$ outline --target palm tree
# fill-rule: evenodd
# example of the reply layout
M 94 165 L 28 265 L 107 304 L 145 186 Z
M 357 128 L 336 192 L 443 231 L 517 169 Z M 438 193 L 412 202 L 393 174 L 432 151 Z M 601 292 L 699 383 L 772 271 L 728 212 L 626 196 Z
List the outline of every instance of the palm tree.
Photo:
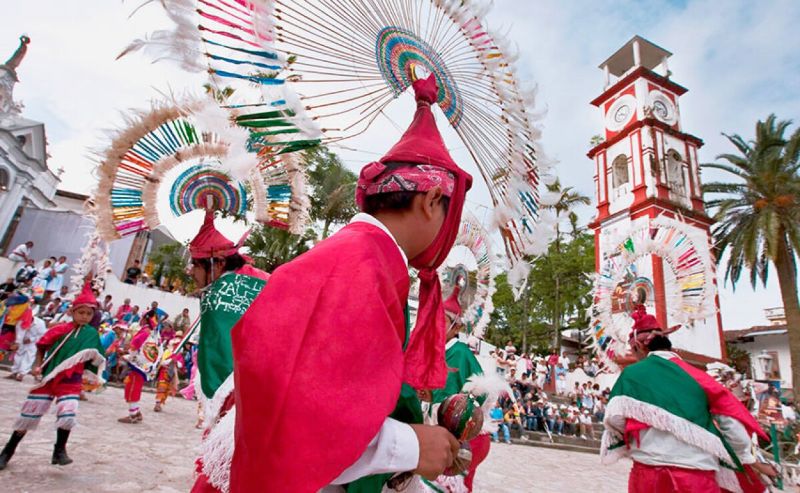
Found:
M 313 230 L 308 230 L 302 235 L 296 235 L 284 230 L 262 225 L 253 229 L 245 244 L 249 251 L 249 255 L 253 258 L 255 267 L 269 272 L 309 250 L 315 236 Z
M 313 189 L 311 196 L 311 219 L 323 222 L 322 239 L 327 238 L 331 225 L 345 223 L 358 212 L 355 201 L 356 174 L 346 168 L 336 155 L 323 146 L 319 146 L 306 152 L 305 160 L 308 171 L 309 182 Z
M 578 205 L 588 205 L 591 203 L 590 198 L 574 190 L 574 187 L 562 187 L 558 178 L 552 185 L 546 185 L 547 191 L 559 194 L 559 198 L 556 204 L 545 206 L 546 209 L 554 210 L 557 216 L 561 217 L 564 213 L 568 213 L 574 235 L 577 217 L 573 211 Z M 556 247 L 560 250 L 561 233 L 559 224 L 556 222 Z
M 578 205 L 590 205 L 590 198 L 574 190 L 573 187 L 562 187 L 558 179 L 552 184 L 546 186 L 547 191 L 559 194 L 558 200 L 554 205 L 545 206 L 545 208 L 555 211 L 557 217 L 561 217 L 566 212 L 570 221 L 573 239 L 577 237 L 577 216 L 573 211 Z M 556 272 L 554 279 L 554 295 L 555 299 L 554 306 L 559 308 L 555 308 L 552 320 L 553 324 L 553 341 L 554 347 L 560 347 L 561 341 L 561 328 L 563 316 L 561 308 L 561 281 L 559 272 Z M 560 225 L 556 221 L 556 234 L 554 242 L 554 247 L 557 254 L 561 254 L 562 248 Z
M 734 154 L 722 154 L 716 158 L 726 162 L 702 164 L 703 168 L 720 170 L 735 176 L 735 181 L 707 183 L 703 188 L 706 193 L 724 194 L 722 198 L 707 201 L 708 208 L 716 209 L 714 218 L 717 222 L 712 231 L 718 252 L 718 260 L 727 249 L 729 258 L 725 271 L 725 282 L 729 280 L 735 285 L 744 269 L 749 269 L 751 283 L 754 289 L 759 280 L 766 286 L 771 263 L 777 273 L 787 324 L 792 365 L 794 396 L 800 396 L 800 306 L 798 296 L 796 257 L 800 252 L 800 128 L 795 130 L 788 139 L 784 135 L 791 121 L 778 121 L 772 113 L 765 121 L 757 121 L 754 140 L 746 141 L 738 135 L 725 135 L 738 152 Z

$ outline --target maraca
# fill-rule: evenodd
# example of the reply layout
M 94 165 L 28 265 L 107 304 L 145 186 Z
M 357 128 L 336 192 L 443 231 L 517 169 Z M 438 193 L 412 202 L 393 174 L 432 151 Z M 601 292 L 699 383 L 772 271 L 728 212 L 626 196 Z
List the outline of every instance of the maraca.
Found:
M 461 442 L 466 442 L 478 436 L 482 428 L 484 418 L 481 409 L 475 400 L 471 395 L 463 393 L 459 393 L 448 397 L 441 403 L 437 413 L 438 423 L 449 431 Z

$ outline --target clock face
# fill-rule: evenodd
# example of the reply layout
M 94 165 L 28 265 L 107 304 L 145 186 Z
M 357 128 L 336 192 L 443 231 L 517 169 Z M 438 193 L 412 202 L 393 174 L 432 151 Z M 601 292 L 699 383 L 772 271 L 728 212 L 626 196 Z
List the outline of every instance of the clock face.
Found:
M 653 115 L 659 120 L 667 124 L 672 125 L 677 122 L 677 109 L 674 104 L 667 95 L 660 91 L 651 91 L 649 95 L 649 103 L 653 111 Z
M 621 97 L 614 102 L 606 113 L 606 129 L 616 132 L 622 129 L 629 123 L 636 112 L 636 100 L 634 96 L 628 94 Z

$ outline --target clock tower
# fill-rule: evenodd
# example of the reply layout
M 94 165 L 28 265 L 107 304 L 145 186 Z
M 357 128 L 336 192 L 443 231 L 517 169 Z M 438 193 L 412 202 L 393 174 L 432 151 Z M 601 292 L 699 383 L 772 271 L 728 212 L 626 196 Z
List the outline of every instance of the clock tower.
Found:
M 671 221 L 685 231 L 700 259 L 708 264 L 709 274 L 705 282 L 709 294 L 705 299 L 702 317 L 692 313 L 690 324 L 676 312 L 684 307 L 669 305 L 677 298 L 669 293 L 684 286 L 674 264 L 655 254 L 643 256 L 632 266 L 636 277 L 652 287 L 650 295 L 636 294 L 665 328 L 682 325 L 670 338 L 688 360 L 698 363 L 725 357 L 710 239 L 711 220 L 705 212 L 699 173 L 698 150 L 703 144 L 702 139 L 683 131 L 679 99 L 688 90 L 673 81 L 667 62 L 670 52 L 639 36 L 635 36 L 600 65 L 604 75 L 604 90 L 591 104 L 599 108 L 604 128 L 602 134 L 588 154 L 595 164 L 595 186 L 597 215 L 590 225 L 595 234 L 597 272 L 609 257 L 615 255 L 616 241 L 631 231 L 654 228 L 655 221 L 663 225 Z M 629 286 L 619 286 L 618 291 L 624 292 Z M 617 313 L 621 318 L 628 313 Z M 614 306 L 632 306 L 621 303 Z

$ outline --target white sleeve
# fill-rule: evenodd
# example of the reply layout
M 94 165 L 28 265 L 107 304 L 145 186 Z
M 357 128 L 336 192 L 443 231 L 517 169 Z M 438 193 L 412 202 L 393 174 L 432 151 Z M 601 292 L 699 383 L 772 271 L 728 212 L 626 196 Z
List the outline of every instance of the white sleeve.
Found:
M 724 437 L 731 446 L 742 464 L 751 464 L 756 462 L 755 458 L 752 453 L 752 441 L 745 428 L 739 421 L 731 417 L 719 415 L 714 415 L 720 430 Z
M 417 468 L 419 457 L 419 444 L 416 434 L 408 424 L 387 417 L 381 428 L 358 460 L 335 479 L 332 484 L 346 484 L 366 476 L 383 473 L 412 471 Z

